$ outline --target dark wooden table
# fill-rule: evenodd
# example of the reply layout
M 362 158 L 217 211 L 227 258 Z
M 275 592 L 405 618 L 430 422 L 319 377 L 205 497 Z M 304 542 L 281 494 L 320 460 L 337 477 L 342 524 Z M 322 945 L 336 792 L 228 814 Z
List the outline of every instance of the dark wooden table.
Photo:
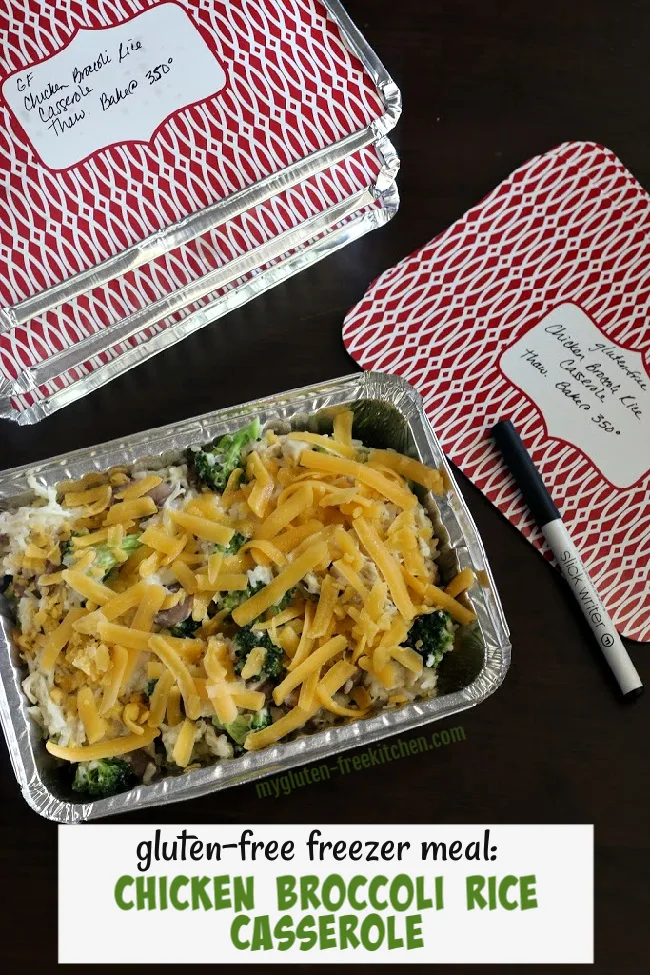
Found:
M 401 210 L 392 223 L 36 426 L 21 428 L 5 422 L 0 427 L 2 467 L 13 466 L 256 397 L 351 372 L 356 368 L 343 349 L 340 331 L 343 316 L 377 274 L 445 228 L 524 160 L 565 140 L 593 139 L 613 149 L 644 185 L 650 187 L 648 48 L 650 6 L 642 0 L 543 0 L 347 0 L 348 10 L 403 89 L 404 113 L 394 138 L 401 155 Z M 182 823 L 334 822 L 527 823 L 595 823 L 596 846 L 596 970 L 605 973 L 642 972 L 650 944 L 648 890 L 650 872 L 647 787 L 650 714 L 646 698 L 624 707 L 592 650 L 592 641 L 556 573 L 463 477 L 460 482 L 485 542 L 512 632 L 513 664 L 503 687 L 483 705 L 450 723 L 465 727 L 465 742 L 305 788 L 280 798 L 258 798 L 254 785 L 128 818 L 132 821 Z M 56 957 L 56 828 L 30 811 L 19 794 L 5 749 L 0 749 L 2 776 L 0 854 L 4 884 L 2 955 L 19 971 L 53 971 Z M 631 651 L 644 680 L 650 680 L 650 649 L 637 644 Z

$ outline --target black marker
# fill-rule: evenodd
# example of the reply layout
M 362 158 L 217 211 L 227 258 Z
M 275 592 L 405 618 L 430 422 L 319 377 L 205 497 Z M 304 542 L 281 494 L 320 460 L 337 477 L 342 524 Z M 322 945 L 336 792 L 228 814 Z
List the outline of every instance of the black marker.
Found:
M 492 435 L 515 480 L 525 502 L 554 554 L 562 574 L 568 583 L 624 695 L 631 698 L 639 695 L 643 689 L 641 680 L 607 612 L 553 501 L 548 492 L 539 473 L 511 421 L 507 420 L 497 423 L 493 430 Z

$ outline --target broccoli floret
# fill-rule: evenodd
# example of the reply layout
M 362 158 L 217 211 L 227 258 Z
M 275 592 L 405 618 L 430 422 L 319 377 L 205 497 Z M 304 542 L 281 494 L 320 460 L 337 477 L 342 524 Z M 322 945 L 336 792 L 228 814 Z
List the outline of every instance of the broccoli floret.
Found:
M 230 475 L 235 468 L 241 465 L 243 449 L 249 444 L 259 439 L 261 430 L 260 422 L 257 418 L 248 425 L 236 433 L 224 435 L 214 444 L 204 449 L 190 449 L 190 457 L 198 480 L 212 490 L 223 492 Z
M 194 621 L 190 615 L 186 620 L 181 623 L 171 627 L 169 631 L 172 636 L 185 639 L 190 638 L 195 638 L 195 631 L 202 625 L 202 621 Z
M 226 731 L 236 744 L 242 746 L 249 731 L 259 730 L 271 724 L 272 720 L 270 712 L 268 708 L 264 708 L 256 713 L 241 714 L 232 722 L 225 727 Z
M 142 544 L 139 539 L 139 534 L 126 535 L 122 540 L 121 545 L 122 550 L 127 553 L 130 554 L 139 548 Z
M 94 568 L 102 569 L 104 579 L 118 563 L 114 553 L 104 545 L 99 545 L 95 550 L 95 557 L 92 564 Z
M 264 587 L 264 583 L 261 582 L 254 585 L 249 585 L 243 590 L 235 590 L 224 593 L 219 597 L 218 604 L 220 610 L 227 609 L 230 614 L 238 606 L 247 600 L 258 591 Z
M 251 718 L 250 729 L 253 730 L 260 730 L 268 726 L 272 723 L 272 717 L 269 708 L 264 708 L 259 711 L 254 713 Z
M 233 609 L 240 605 L 261 589 L 265 587 L 265 583 L 261 582 L 254 585 L 250 585 L 244 590 L 232 591 L 225 593 L 219 598 L 218 605 L 220 610 L 227 609 L 231 614 Z M 282 598 L 277 604 L 266 611 L 268 616 L 274 616 L 289 605 L 297 587 L 294 587 L 286 592 Z
M 289 606 L 292 600 L 297 587 L 293 587 L 285 592 L 285 593 L 278 603 L 270 608 L 266 613 L 270 616 L 274 616 Z
M 283 662 L 283 650 L 273 643 L 266 632 L 256 632 L 250 626 L 239 628 L 234 639 L 236 651 L 235 671 L 240 673 L 251 650 L 257 647 L 265 647 L 266 655 L 262 672 L 270 679 L 277 682 L 283 677 L 285 670 Z
M 423 658 L 424 666 L 430 668 L 438 666 L 444 654 L 453 648 L 454 640 L 454 633 L 452 621 L 450 615 L 441 609 L 433 612 L 416 617 L 410 629 L 404 644 L 417 651 Z
M 103 570 L 103 578 L 105 579 L 115 566 L 119 564 L 119 560 L 114 553 L 113 549 L 104 544 L 94 547 L 95 557 L 93 563 L 93 568 L 99 568 Z M 141 546 L 139 539 L 139 534 L 133 534 L 123 537 L 120 547 L 124 552 L 130 554 Z
M 79 536 L 80 533 L 73 533 L 68 540 L 61 542 L 60 546 L 61 560 L 62 565 L 69 567 L 73 562 L 73 552 L 72 539 Z
M 225 727 L 226 731 L 236 744 L 242 745 L 250 729 L 250 715 L 246 715 L 240 714 L 236 719 Z
M 152 678 L 147 681 L 146 694 L 147 698 L 150 700 L 158 680 L 157 678 Z
M 135 783 L 136 777 L 129 763 L 121 759 L 106 759 L 78 763 L 72 787 L 74 791 L 86 793 L 94 798 L 101 798 L 129 788 Z
M 218 604 L 220 610 L 228 610 L 229 613 L 243 602 L 246 597 L 245 594 L 248 590 L 244 591 L 234 591 L 225 593 L 219 597 Z
M 221 553 L 225 556 L 236 554 L 243 545 L 248 541 L 248 537 L 241 533 L 235 532 L 228 545 L 216 545 L 215 550 Z

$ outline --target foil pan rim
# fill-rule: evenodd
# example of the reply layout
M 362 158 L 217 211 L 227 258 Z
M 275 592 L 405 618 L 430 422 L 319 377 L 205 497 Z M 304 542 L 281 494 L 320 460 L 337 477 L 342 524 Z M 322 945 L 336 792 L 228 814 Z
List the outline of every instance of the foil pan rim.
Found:
M 207 272 L 195 281 L 183 286 L 114 323 L 110 327 L 87 336 L 72 346 L 56 351 L 44 361 L 21 373 L 14 385 L 17 392 L 27 392 L 58 377 L 105 350 L 108 336 L 112 346 L 125 341 L 215 291 L 223 288 L 259 267 L 279 259 L 347 218 L 373 201 L 373 184 L 309 218 L 296 226 L 276 235 L 219 268 Z M 389 155 L 390 144 L 376 146 L 381 163 L 377 182 L 387 179 L 390 186 L 397 174 L 396 154 Z
M 73 803 L 56 798 L 45 786 L 37 766 L 34 731 L 17 673 L 12 664 L 8 622 L 0 616 L 0 717 L 7 739 L 12 763 L 24 797 L 36 813 L 58 822 L 79 822 L 194 797 L 244 783 L 352 748 L 372 743 L 393 733 L 411 731 L 425 724 L 461 712 L 482 702 L 501 686 L 510 663 L 509 632 L 481 540 L 436 438 L 426 419 L 422 398 L 404 379 L 379 373 L 358 373 L 266 397 L 157 428 L 0 473 L 0 498 L 10 499 L 28 489 L 27 477 L 33 474 L 52 484 L 63 479 L 64 470 L 78 477 L 85 470 L 100 470 L 119 462 L 129 463 L 173 449 L 174 440 L 188 444 L 196 443 L 254 413 L 288 419 L 308 410 L 315 411 L 353 401 L 378 399 L 396 407 L 408 425 L 419 455 L 445 469 L 450 488 L 442 517 L 446 529 L 457 536 L 453 547 L 461 566 L 472 565 L 484 573 L 489 582 L 474 600 L 485 648 L 483 667 L 471 683 L 456 692 L 419 702 L 343 726 L 337 726 L 300 739 L 154 783 L 114 797 L 86 803 Z
M 384 225 L 395 215 L 399 206 L 399 195 L 395 181 L 399 166 L 399 158 L 389 139 L 383 138 L 374 143 L 382 165 L 375 184 L 369 188 L 355 210 L 349 200 L 344 202 L 347 223 L 338 227 L 342 215 L 332 213 L 323 230 L 323 213 L 291 230 L 293 252 L 283 251 L 273 263 L 241 285 L 224 292 L 206 305 L 165 329 L 51 393 L 44 399 L 38 399 L 29 407 L 19 410 L 12 406 L 11 397 L 26 393 L 43 382 L 52 381 L 48 376 L 35 383 L 29 369 L 14 383 L 0 379 L 0 416 L 22 425 L 34 423 L 90 392 L 101 387 L 112 379 L 253 298 L 365 234 Z M 96 334 L 97 340 L 102 339 L 97 353 L 112 348 L 117 341 L 111 328 Z M 159 314 L 149 315 L 152 320 L 139 325 L 135 334 L 140 334 L 161 319 Z M 78 343 L 72 350 L 65 350 L 70 354 L 80 353 L 82 361 L 89 352 Z M 72 366 L 68 364 L 55 371 L 55 379 Z M 277 249 L 276 237 L 264 247 Z M 35 368 L 45 368 L 51 363 L 49 359 Z M 260 256 L 260 247 L 251 253 Z M 314 222 L 317 218 L 320 222 L 317 227 Z

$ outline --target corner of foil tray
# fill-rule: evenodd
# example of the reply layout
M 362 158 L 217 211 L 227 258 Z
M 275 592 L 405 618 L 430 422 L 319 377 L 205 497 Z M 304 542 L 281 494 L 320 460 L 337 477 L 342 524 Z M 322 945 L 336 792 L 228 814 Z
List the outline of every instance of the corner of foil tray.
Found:
M 85 803 L 76 804 L 57 799 L 42 784 L 35 788 L 30 783 L 20 788 L 23 797 L 30 809 L 38 815 L 58 825 L 75 825 L 84 822 L 91 818 L 90 811 L 93 804 Z
M 364 371 L 366 389 L 370 396 L 388 397 L 394 406 L 398 406 L 407 420 L 423 414 L 424 410 L 424 401 L 420 393 L 405 379 L 401 376 L 389 373 L 374 371 Z
M 402 99 L 400 90 L 377 55 L 368 43 L 339 0 L 322 0 L 329 16 L 339 26 L 343 42 L 361 61 L 374 82 L 381 95 L 385 111 L 381 118 L 372 123 L 373 128 L 377 135 L 386 135 L 397 123 L 402 113 Z
M 400 168 L 401 163 L 399 155 L 395 147 L 388 137 L 382 136 L 375 141 L 374 145 L 381 162 L 381 168 L 377 176 L 373 190 L 373 194 L 376 199 L 381 199 L 383 195 L 393 187 L 397 178 Z

